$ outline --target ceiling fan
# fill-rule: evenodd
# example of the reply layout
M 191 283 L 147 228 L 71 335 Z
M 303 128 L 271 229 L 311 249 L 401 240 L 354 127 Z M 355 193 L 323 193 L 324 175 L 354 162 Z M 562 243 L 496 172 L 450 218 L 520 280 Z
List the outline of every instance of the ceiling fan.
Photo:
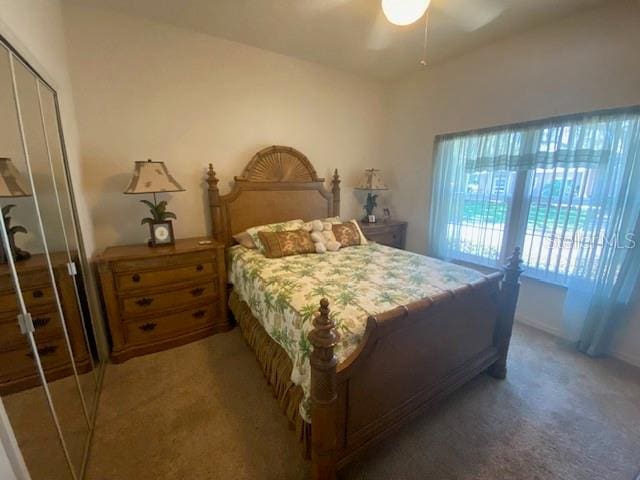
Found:
M 422 59 L 420 63 L 426 64 L 425 55 L 429 12 L 433 9 L 444 15 L 462 30 L 468 32 L 476 30 L 491 22 L 506 9 L 505 0 L 380 0 L 381 8 L 372 26 L 366 46 L 371 50 L 383 50 L 390 45 L 395 26 L 405 26 L 410 25 L 425 17 L 425 40 Z M 307 4 L 312 13 L 321 13 L 350 3 L 355 0 L 312 0 Z

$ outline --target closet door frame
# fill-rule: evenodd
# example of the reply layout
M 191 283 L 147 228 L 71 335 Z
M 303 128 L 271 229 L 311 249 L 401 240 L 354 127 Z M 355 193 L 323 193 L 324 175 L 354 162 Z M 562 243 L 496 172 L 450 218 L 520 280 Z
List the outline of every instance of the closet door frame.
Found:
M 0 449 L 4 450 L 4 453 L 7 458 L 10 472 L 14 476 L 9 478 L 9 480 L 29 480 L 30 476 L 25 462 L 16 439 L 9 419 L 6 412 L 1 397 L 0 399 Z M 0 468 L 0 474 L 5 473 Z
M 70 357 L 75 383 L 82 407 L 82 413 L 86 422 L 88 436 L 84 443 L 89 444 L 93 429 L 80 383 L 58 290 L 51 260 L 46 234 L 41 215 L 31 167 L 31 157 L 23 121 L 22 108 L 18 87 L 16 72 L 16 61 L 21 62 L 9 49 L 8 51 L 13 93 L 21 142 L 27 170 L 27 174 L 31 189 L 37 218 L 40 237 L 43 246 L 52 288 L 66 343 L 67 351 Z M 83 476 L 86 462 L 87 450 L 86 445 L 79 473 L 73 462 L 71 456 L 56 409 L 40 357 L 34 335 L 35 330 L 25 303 L 13 256 L 9 254 L 7 260 L 14 285 L 20 313 L 17 320 L 23 333 L 26 337 L 29 344 L 54 425 L 58 434 L 58 440 L 63 451 L 72 480 L 77 480 Z M 11 252 L 7 231 L 3 222 L 0 228 L 0 234 L 5 252 Z M 34 76 L 34 80 L 38 86 L 39 77 Z M 32 73 L 30 67 L 24 65 L 28 72 Z
M 68 159 L 68 152 L 65 140 L 64 131 L 56 82 L 50 78 L 46 71 L 29 51 L 26 47 L 22 48 L 25 54 L 19 52 L 15 46 L 21 47 L 20 40 L 5 29 L 0 21 L 0 44 L 6 48 L 40 81 L 52 92 L 55 107 L 55 111 L 59 132 L 59 137 L 68 193 L 72 205 L 73 227 L 80 256 L 81 266 L 83 273 L 83 282 L 91 315 L 91 324 L 93 329 L 99 360 L 99 366 L 108 361 L 110 352 L 101 309 L 97 285 L 85 246 L 80 220 L 77 210 L 77 204 Z M 104 368 L 100 368 L 101 373 Z
M 89 322 L 92 328 L 98 356 L 97 362 L 93 362 L 90 346 L 87 341 L 87 349 L 94 365 L 95 388 L 92 405 L 86 405 L 83 392 L 78 380 L 78 376 L 68 334 L 63 320 L 63 327 L 68 350 L 72 363 L 76 384 L 83 408 L 83 414 L 88 424 L 88 436 L 85 442 L 82 463 L 78 472 L 71 459 L 43 368 L 39 358 L 33 333 L 29 332 L 25 333 L 35 358 L 36 368 L 60 442 L 72 479 L 77 480 L 83 477 L 93 434 L 96 414 L 104 371 L 105 362 L 108 357 L 108 346 L 104 329 L 101 322 L 102 314 L 97 303 L 97 292 L 85 246 L 77 210 L 76 199 L 69 166 L 57 90 L 41 73 L 45 69 L 35 69 L 32 64 L 38 65 L 37 61 L 30 62 L 13 46 L 21 44 L 16 38 L 13 43 L 7 40 L 8 34 L 0 21 L 0 48 L 6 49 L 8 53 L 22 145 L 28 171 L 29 181 L 32 187 L 41 238 L 55 295 L 60 319 L 64 318 L 56 285 L 44 230 L 32 177 L 27 144 L 21 116 L 15 73 L 15 61 L 21 63 L 34 77 L 36 83 L 41 117 L 45 129 L 40 88 L 42 84 L 52 94 L 61 152 L 61 158 L 68 198 L 70 204 L 72 221 L 71 230 L 78 250 L 80 267 L 82 271 L 82 281 L 91 318 Z M 0 402 L 0 444 L 6 451 L 17 479 L 29 478 L 28 471 L 2 404 Z M 10 268 L 22 315 L 27 314 L 13 258 L 9 258 Z M 8 244 L 8 237 L 3 224 L 0 228 L 0 242 Z M 58 210 L 64 230 L 64 220 L 58 203 Z M 78 298 L 76 285 L 76 297 L 78 308 L 83 311 Z M 50 148 L 47 144 L 50 166 L 51 162 Z M 83 320 L 83 327 L 86 339 L 86 325 Z M 68 240 L 64 238 L 68 253 Z

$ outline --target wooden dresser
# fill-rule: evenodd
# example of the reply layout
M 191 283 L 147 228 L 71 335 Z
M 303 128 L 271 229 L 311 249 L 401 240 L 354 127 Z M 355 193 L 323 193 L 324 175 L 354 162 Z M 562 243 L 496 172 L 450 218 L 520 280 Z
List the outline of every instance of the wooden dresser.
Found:
M 205 238 L 178 239 L 173 246 L 151 247 L 144 245 L 109 247 L 97 258 L 104 302 L 107 313 L 112 343 L 111 360 L 118 363 L 134 357 L 184 344 L 230 328 L 227 312 L 224 245 Z M 211 241 L 201 245 L 200 241 Z
M 405 249 L 407 222 L 401 221 L 389 220 L 373 223 L 369 223 L 360 221 L 358 222 L 363 232 L 367 239 L 378 243 L 396 248 Z
M 35 330 L 34 335 L 47 380 L 51 381 L 73 374 L 73 368 L 64 335 L 63 327 L 58 310 L 45 255 L 37 254 L 28 259 L 16 263 L 16 268 L 27 309 L 31 315 Z M 32 353 L 25 336 L 21 333 L 17 318 L 18 313 L 18 305 L 8 265 L 4 264 L 0 266 L 0 394 L 4 395 L 40 385 L 40 383 Z M 66 254 L 53 253 L 51 257 L 54 274 L 69 338 L 78 373 L 84 373 L 90 370 L 91 366 L 75 292 L 74 278 L 68 274 Z

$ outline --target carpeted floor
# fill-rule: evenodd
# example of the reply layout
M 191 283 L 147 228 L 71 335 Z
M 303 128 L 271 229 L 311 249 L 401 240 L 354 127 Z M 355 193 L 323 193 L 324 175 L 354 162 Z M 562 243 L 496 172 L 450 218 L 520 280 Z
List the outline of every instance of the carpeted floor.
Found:
M 436 410 L 424 416 L 374 448 L 339 475 L 345 479 L 487 479 L 572 479 L 633 480 L 640 469 L 640 371 L 614 360 L 593 360 L 578 354 L 547 335 L 527 327 L 517 326 L 512 344 L 508 380 L 500 382 L 482 374 Z M 309 465 L 301 458 L 295 436 L 273 398 L 252 353 L 247 349 L 237 329 L 193 344 L 107 367 L 87 476 L 89 480 L 240 479 L 306 479 Z
M 69 480 L 70 473 L 48 405 L 43 387 L 39 386 L 3 397 L 2 400 L 14 433 L 32 480 Z M 75 380 L 72 376 L 49 382 L 50 393 L 72 463 L 76 472 L 80 472 L 90 431 L 85 416 Z M 92 372 L 78 376 L 87 407 L 93 410 L 97 385 L 97 379 Z

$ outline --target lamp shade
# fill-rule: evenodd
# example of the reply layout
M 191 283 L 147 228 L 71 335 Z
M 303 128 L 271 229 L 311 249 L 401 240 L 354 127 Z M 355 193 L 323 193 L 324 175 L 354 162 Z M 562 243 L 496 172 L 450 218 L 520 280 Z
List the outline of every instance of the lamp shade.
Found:
M 374 169 L 366 169 L 363 176 L 361 181 L 355 188 L 359 190 L 387 190 L 388 188 L 385 183 L 381 175 L 380 170 Z
M 23 177 L 13 164 L 10 158 L 0 158 L 0 197 L 22 197 L 31 196 L 32 193 L 28 183 Z
M 164 163 L 150 160 L 146 161 L 136 161 L 134 173 L 129 185 L 124 193 L 129 194 L 153 193 L 166 192 L 175 192 L 184 191 L 184 189 L 169 173 Z

